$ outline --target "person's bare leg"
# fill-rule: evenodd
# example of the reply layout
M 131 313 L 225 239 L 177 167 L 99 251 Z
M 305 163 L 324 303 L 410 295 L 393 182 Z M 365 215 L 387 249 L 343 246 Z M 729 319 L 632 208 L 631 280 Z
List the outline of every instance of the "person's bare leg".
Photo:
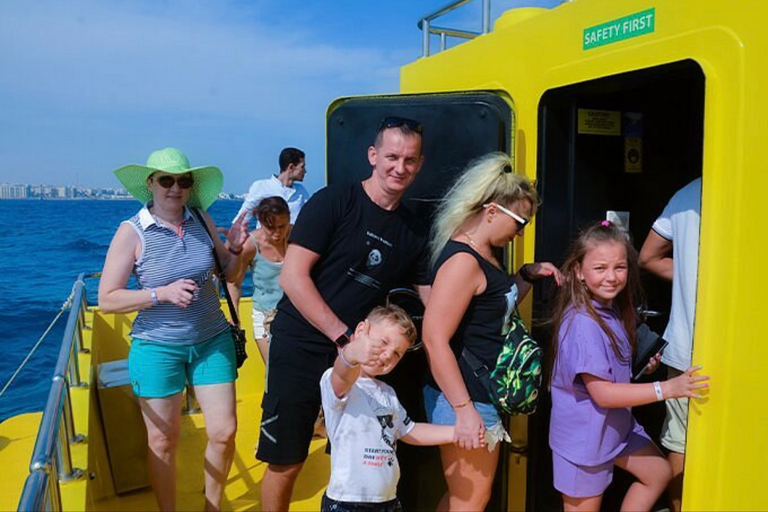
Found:
M 208 441 L 205 454 L 205 493 L 206 499 L 205 510 L 210 511 L 219 510 L 225 486 L 235 453 L 235 438 L 237 427 L 235 391 L 235 386 L 232 382 L 219 384 L 195 386 L 195 392 L 204 416 Z
M 262 478 L 261 491 L 261 510 L 265 512 L 283 512 L 288 511 L 293 488 L 296 480 L 303 466 L 303 462 L 292 465 L 281 465 L 269 464 Z
M 602 495 L 595 496 L 591 497 L 579 498 L 563 495 L 563 508 L 564 512 L 599 512 L 600 510 Z
M 169 397 L 159 398 L 139 398 L 140 405 L 147 430 L 148 440 L 148 464 L 150 481 L 160 511 L 174 511 L 176 507 L 176 463 L 175 458 L 180 432 L 180 418 L 182 402 L 182 394 L 178 393 Z
M 448 490 L 439 503 L 437 511 L 460 511 L 464 512 L 483 511 L 489 501 L 499 456 L 499 446 L 490 453 L 485 447 L 473 450 L 466 450 L 455 445 L 442 445 L 440 449 L 442 463 Z
M 671 512 L 681 512 L 684 470 L 685 454 L 669 451 L 667 458 L 672 468 L 672 477 L 667 490 Z
M 621 510 L 633 512 L 650 511 L 653 506 L 666 488 L 672 476 L 670 466 L 659 449 L 653 443 L 649 443 L 641 449 L 627 456 L 617 459 L 615 465 L 634 475 L 637 479 L 629 488 L 622 503 Z

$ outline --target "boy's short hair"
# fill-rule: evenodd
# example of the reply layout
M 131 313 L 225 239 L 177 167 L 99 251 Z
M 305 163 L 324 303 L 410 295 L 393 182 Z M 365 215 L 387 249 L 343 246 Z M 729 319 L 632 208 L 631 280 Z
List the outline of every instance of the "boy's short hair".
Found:
M 400 328 L 409 345 L 413 345 L 417 337 L 417 331 L 414 323 L 412 319 L 404 309 L 394 304 L 390 304 L 383 306 L 377 306 L 368 314 L 367 318 L 371 323 L 385 321 L 390 322 Z

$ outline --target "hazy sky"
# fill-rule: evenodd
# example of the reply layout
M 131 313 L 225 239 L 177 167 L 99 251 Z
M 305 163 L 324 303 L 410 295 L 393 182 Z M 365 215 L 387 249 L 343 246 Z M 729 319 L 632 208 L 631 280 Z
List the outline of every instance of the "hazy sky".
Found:
M 119 186 L 111 171 L 126 163 L 144 163 L 152 150 L 172 145 L 186 151 L 193 165 L 218 165 L 225 173 L 225 191 L 243 193 L 254 179 L 264 178 L 277 171 L 277 157 L 281 148 L 294 145 L 307 151 L 307 187 L 314 191 L 325 183 L 325 116 L 328 103 L 341 96 L 398 92 L 399 67 L 421 56 L 421 33 L 415 23 L 422 16 L 445 5 L 448 0 L 131 0 L 3 0 L 0 4 L 0 182 Z M 480 30 L 480 0 L 475 1 L 439 22 L 471 30 Z M 555 7 L 561 0 L 493 0 L 493 18 L 508 8 L 529 5 Z

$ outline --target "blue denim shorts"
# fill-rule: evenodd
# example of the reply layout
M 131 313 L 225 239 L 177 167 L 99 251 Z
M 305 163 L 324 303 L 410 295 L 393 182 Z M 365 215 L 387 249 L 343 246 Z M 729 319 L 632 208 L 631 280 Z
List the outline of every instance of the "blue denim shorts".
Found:
M 423 390 L 425 408 L 428 422 L 443 425 L 455 425 L 456 421 L 456 414 L 443 393 L 429 385 L 426 385 Z M 473 402 L 474 407 L 478 412 L 483 420 L 486 428 L 488 430 L 501 423 L 501 418 L 496 408 L 492 404 L 479 402 Z
M 233 340 L 229 328 L 215 337 L 195 345 L 178 345 L 141 339 L 133 338 L 129 356 L 129 374 L 132 387 L 136 396 L 147 398 L 161 398 L 180 393 L 188 382 L 193 386 L 225 383 L 235 381 L 237 373 Z

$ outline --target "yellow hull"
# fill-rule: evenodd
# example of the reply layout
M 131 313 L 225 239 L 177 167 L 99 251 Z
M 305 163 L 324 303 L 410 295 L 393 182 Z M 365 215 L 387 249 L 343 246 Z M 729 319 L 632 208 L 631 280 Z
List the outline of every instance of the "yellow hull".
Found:
M 765 141 L 768 134 L 768 103 L 765 99 L 768 4 L 749 0 L 722 2 L 715 0 L 577 0 L 552 9 L 517 9 L 506 12 L 496 23 L 493 32 L 405 66 L 401 73 L 401 93 L 417 95 L 466 91 L 491 91 L 510 99 L 515 114 L 509 144 L 516 170 L 542 182 L 542 163 L 554 155 L 543 152 L 544 137 L 552 130 L 543 123 L 553 93 L 570 90 L 584 92 L 577 108 L 591 108 L 604 97 L 628 97 L 625 110 L 631 110 L 631 88 L 622 90 L 614 78 L 643 69 L 647 76 L 666 64 L 691 62 L 702 71 L 704 88 L 701 116 L 703 131 L 702 149 L 697 155 L 703 180 L 700 245 L 693 363 L 703 365 L 713 387 L 707 398 L 691 404 L 688 432 L 683 508 L 687 510 L 768 510 L 765 477 L 760 468 L 768 456 L 768 437 L 764 434 L 765 414 L 761 404 L 768 389 L 763 369 L 768 363 L 761 307 L 768 281 L 764 260 L 768 237 L 764 224 L 768 174 L 765 170 Z M 517 264 L 533 260 L 539 243 L 535 224 L 515 246 Z M 524 506 L 524 492 L 519 492 L 513 508 Z M 543 210 L 562 208 L 544 198 Z M 639 247 L 654 217 L 650 217 L 643 234 L 635 243 Z M 564 132 L 575 130 L 576 123 L 559 126 Z M 655 22 L 652 27 L 645 24 L 651 14 Z M 673 159 L 672 151 L 660 158 Z M 660 214 L 662 201 L 653 211 Z M 690 148 L 678 147 L 679 155 Z M 635 33 L 621 32 L 628 27 Z

